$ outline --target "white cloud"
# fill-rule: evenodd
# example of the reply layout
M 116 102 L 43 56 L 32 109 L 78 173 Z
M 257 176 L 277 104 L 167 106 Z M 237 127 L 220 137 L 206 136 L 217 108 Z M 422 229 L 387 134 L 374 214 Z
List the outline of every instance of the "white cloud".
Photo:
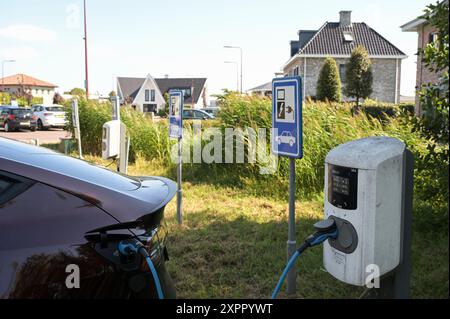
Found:
M 0 59 L 14 59 L 20 61 L 31 61 L 37 57 L 39 56 L 38 51 L 34 48 L 30 46 L 11 46 L 13 47 L 0 48 Z
M 56 41 L 57 35 L 55 31 L 43 28 L 35 25 L 21 24 L 15 24 L 0 28 L 0 37 L 16 40 L 28 42 L 47 42 L 45 43 Z

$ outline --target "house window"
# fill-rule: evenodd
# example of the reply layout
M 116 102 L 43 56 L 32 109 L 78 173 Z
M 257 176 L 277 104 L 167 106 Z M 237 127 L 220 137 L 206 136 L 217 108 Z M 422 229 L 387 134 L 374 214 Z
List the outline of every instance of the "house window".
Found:
M 298 66 L 294 68 L 293 74 L 294 76 L 298 76 L 299 74 L 299 67 Z
M 352 32 L 348 31 L 344 31 L 343 34 L 345 43 L 346 42 L 353 42 L 354 38 L 353 40 L 353 36 Z
M 343 84 L 346 80 L 346 75 L 345 77 L 346 69 L 346 65 L 344 64 L 340 64 L 339 67 L 339 73 L 341 81 Z
M 429 34 L 428 43 L 430 44 L 434 44 L 432 43 L 436 44 L 438 40 L 438 34 L 437 32 L 433 32 Z
M 150 101 L 153 102 L 155 101 L 155 90 L 153 89 L 149 92 L 151 93 L 150 97 Z
M 145 92 L 145 101 L 148 102 L 149 102 L 150 98 L 150 90 L 146 89 Z

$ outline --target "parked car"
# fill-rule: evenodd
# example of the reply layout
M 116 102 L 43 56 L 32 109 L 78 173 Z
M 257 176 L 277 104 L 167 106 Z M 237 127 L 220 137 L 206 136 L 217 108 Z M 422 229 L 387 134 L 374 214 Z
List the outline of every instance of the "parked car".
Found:
M 176 184 L 171 180 L 161 177 L 134 177 L 123 175 L 53 151 L 0 137 L 0 298 L 83 298 L 156 298 L 157 294 L 153 279 L 144 258 L 137 254 L 130 256 L 119 253 L 119 244 L 129 239 L 142 243 L 149 254 L 157 272 L 165 298 L 175 298 L 175 289 L 165 265 L 168 256 L 165 244 L 164 208 L 176 193 Z M 70 289 L 76 280 L 69 276 L 77 273 L 79 277 L 79 289 Z
M 212 115 L 202 110 L 190 109 L 185 109 L 187 110 L 183 110 L 183 119 L 192 120 L 209 120 L 214 119 L 216 118 Z
M 209 114 L 214 115 L 212 116 L 217 117 L 218 113 L 219 113 L 220 109 L 219 107 L 207 107 L 203 109 L 201 109 Z
M 60 128 L 64 128 L 68 123 L 65 112 L 63 106 L 54 104 L 56 105 L 32 105 L 33 114 L 33 118 L 31 122 L 31 125 L 39 130 L 44 130 L 53 127 Z
M 8 107 L 2 106 L 0 113 L 0 127 L 3 127 L 6 132 L 17 131 L 22 128 L 27 128 L 33 131 L 36 128 L 31 127 L 31 123 L 32 113 L 31 109 L 27 108 L 22 108 L 14 106 L 10 106 Z
M 281 135 L 277 137 L 277 140 L 278 144 L 283 144 L 281 143 L 288 144 L 292 147 L 295 144 L 296 138 L 292 136 L 292 134 L 288 131 L 283 131 Z

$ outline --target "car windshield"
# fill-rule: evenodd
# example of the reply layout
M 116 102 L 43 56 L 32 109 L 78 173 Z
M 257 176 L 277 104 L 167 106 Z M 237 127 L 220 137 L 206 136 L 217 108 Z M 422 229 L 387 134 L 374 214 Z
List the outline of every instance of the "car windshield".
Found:
M 12 109 L 12 114 L 15 115 L 21 115 L 25 114 L 30 113 L 30 109 Z
M 48 107 L 44 108 L 47 110 L 45 111 L 56 112 L 60 112 L 64 111 L 62 107 L 58 106 L 50 106 L 52 107 Z

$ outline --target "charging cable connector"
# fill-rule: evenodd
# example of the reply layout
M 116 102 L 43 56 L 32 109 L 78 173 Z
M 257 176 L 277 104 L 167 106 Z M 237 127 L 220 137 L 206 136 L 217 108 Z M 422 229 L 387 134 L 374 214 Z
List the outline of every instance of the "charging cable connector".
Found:
M 322 243 L 328 239 L 336 239 L 338 235 L 338 230 L 336 224 L 334 220 L 329 218 L 330 219 L 323 220 L 314 224 L 314 228 L 317 229 L 315 233 L 307 237 L 303 244 L 297 249 L 288 262 L 281 276 L 275 289 L 272 294 L 272 299 L 276 299 L 277 296 L 286 277 L 290 270 L 295 264 L 298 258 L 307 248 L 312 247 L 318 245 Z
M 147 263 L 152 274 L 159 299 L 164 299 L 164 295 L 162 289 L 158 275 L 153 263 L 149 254 L 142 243 L 138 240 L 128 240 L 126 241 L 121 241 L 118 246 L 118 251 L 119 249 L 120 254 L 127 256 L 135 254 L 141 254 L 145 259 Z

